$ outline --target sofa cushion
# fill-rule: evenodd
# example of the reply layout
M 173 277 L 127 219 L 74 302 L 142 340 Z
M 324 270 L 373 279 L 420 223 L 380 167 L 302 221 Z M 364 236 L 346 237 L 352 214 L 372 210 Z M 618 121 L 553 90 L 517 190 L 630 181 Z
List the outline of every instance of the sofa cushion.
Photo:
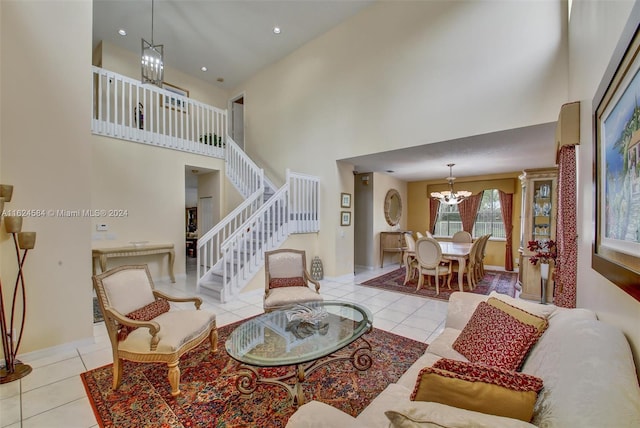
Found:
M 516 318 L 521 322 L 534 326 L 540 335 L 548 328 L 548 322 L 546 318 L 541 316 L 536 315 L 517 307 L 495 297 L 490 297 L 487 301 L 488 304 L 501 310 Z
M 426 367 L 420 372 L 411 396 L 411 400 L 435 402 L 478 412 L 519 419 L 527 422 L 531 420 L 538 393 L 542 388 L 542 380 L 533 376 L 476 363 L 463 362 L 445 359 L 440 359 L 431 367 Z
M 541 304 L 513 297 L 493 291 L 487 297 L 497 299 L 535 315 L 548 319 L 558 308 L 555 305 Z
M 495 428 L 536 428 L 532 424 L 520 420 L 487 414 L 453 407 L 439 403 L 431 402 L 411 402 L 409 403 L 397 403 L 386 411 L 385 415 L 391 423 L 390 427 L 395 428 Z
M 370 428 L 360 423 L 353 417 L 327 404 L 317 401 L 311 401 L 299 407 L 293 415 L 289 419 L 286 426 L 288 428 L 333 428 L 337 427 L 362 428 Z
M 531 347 L 538 340 L 539 332 L 535 327 L 524 323 L 507 313 L 482 301 L 478 306 L 467 324 L 453 344 L 453 348 L 471 361 L 516 371 Z

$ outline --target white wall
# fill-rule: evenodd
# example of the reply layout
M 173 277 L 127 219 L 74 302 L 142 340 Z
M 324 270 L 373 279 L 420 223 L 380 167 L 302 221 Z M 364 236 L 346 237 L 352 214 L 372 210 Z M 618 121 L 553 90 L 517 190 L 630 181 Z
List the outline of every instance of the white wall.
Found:
M 353 174 L 349 167 L 335 163 L 337 159 L 542 123 L 556 120 L 559 106 L 567 100 L 567 63 L 566 14 L 560 2 L 522 1 L 434 1 L 412 2 L 385 1 L 376 3 L 324 35 L 308 43 L 287 57 L 258 73 L 231 93 L 245 92 L 246 151 L 271 176 L 282 179 L 286 168 L 322 177 L 321 254 L 327 274 L 337 276 L 353 272 L 353 232 L 339 227 L 339 192 L 353 193 Z
M 91 222 L 89 217 L 69 218 L 57 216 L 49 210 L 91 209 L 92 168 L 90 151 L 91 77 L 88 66 L 91 62 L 92 4 L 90 0 L 60 2 L 3 0 L 0 4 L 1 17 L 0 30 L 1 49 L 0 102 L 2 113 L 0 131 L 0 182 L 14 185 L 14 198 L 4 209 L 40 209 L 47 212 L 46 216 L 29 216 L 24 219 L 23 230 L 37 232 L 35 248 L 27 254 L 25 266 L 27 315 L 21 353 L 92 337 Z M 6 305 L 16 277 L 17 265 L 13 244 L 2 226 L 0 234 L 1 256 L 0 270 Z
M 591 268 L 592 239 L 594 234 L 592 169 L 593 161 L 592 108 L 593 98 L 611 58 L 633 6 L 634 1 L 598 1 L 574 0 L 570 29 L 570 100 L 581 101 L 581 143 L 579 148 L 578 211 L 578 223 L 579 245 L 577 305 L 594 310 L 598 313 L 599 318 L 622 329 L 630 342 L 633 350 L 637 368 L 640 374 L 640 303 L 632 298 L 612 283 Z

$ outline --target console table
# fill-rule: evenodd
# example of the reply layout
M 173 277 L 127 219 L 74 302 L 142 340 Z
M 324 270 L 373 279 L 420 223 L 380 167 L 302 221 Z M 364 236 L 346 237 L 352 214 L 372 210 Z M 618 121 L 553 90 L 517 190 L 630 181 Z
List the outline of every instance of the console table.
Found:
M 400 261 L 402 264 L 402 253 L 406 248 L 406 244 L 404 238 L 404 234 L 408 231 L 388 231 L 384 232 L 380 232 L 380 264 L 382 268 L 384 261 L 384 256 L 385 252 L 400 253 Z
M 128 246 L 104 248 L 96 248 L 92 249 L 92 262 L 93 274 L 96 274 L 96 258 L 99 262 L 102 273 L 107 270 L 107 258 L 124 257 L 129 257 L 160 254 L 168 254 L 169 274 L 172 282 L 175 283 L 175 279 L 173 267 L 175 258 L 174 244 L 146 244 L 141 246 L 136 246 L 132 245 Z

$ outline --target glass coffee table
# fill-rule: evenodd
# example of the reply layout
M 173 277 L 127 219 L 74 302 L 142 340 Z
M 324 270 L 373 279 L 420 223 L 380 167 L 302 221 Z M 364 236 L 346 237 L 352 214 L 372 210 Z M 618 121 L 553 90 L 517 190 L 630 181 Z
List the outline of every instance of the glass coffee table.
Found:
M 350 360 L 354 367 L 362 372 L 372 366 L 371 344 L 362 336 L 372 330 L 372 315 L 368 309 L 355 303 L 335 301 L 322 301 L 298 305 L 269 312 L 244 322 L 233 331 L 225 343 L 226 352 L 234 359 L 242 363 L 236 382 L 237 389 L 244 396 L 250 396 L 260 384 L 276 384 L 287 390 L 294 406 L 304 405 L 305 399 L 302 384 L 306 376 L 322 366 L 338 360 Z M 292 372 L 279 377 L 267 378 L 260 376 L 258 367 L 295 366 Z M 344 349 L 357 339 L 359 345 L 353 350 Z M 295 378 L 295 383 L 286 382 Z

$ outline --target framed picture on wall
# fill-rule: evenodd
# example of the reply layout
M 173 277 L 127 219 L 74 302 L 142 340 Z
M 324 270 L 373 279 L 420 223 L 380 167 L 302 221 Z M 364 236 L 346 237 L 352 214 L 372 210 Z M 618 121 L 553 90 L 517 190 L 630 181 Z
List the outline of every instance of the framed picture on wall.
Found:
M 185 99 L 189 97 L 189 91 L 185 89 L 179 87 L 165 82 L 162 87 L 176 96 L 166 94 L 160 98 L 161 104 L 166 108 L 170 108 L 174 110 L 186 113 L 187 109 L 187 104 Z
M 640 34 L 635 26 L 626 28 L 594 99 L 594 136 L 595 230 L 593 243 L 592 268 L 640 301 L 640 92 Z
M 349 211 L 342 211 L 341 213 L 341 217 L 340 222 L 341 226 L 350 226 L 351 222 L 351 212 Z
M 341 207 L 344 208 L 350 208 L 351 206 L 351 194 L 347 193 L 341 193 Z

